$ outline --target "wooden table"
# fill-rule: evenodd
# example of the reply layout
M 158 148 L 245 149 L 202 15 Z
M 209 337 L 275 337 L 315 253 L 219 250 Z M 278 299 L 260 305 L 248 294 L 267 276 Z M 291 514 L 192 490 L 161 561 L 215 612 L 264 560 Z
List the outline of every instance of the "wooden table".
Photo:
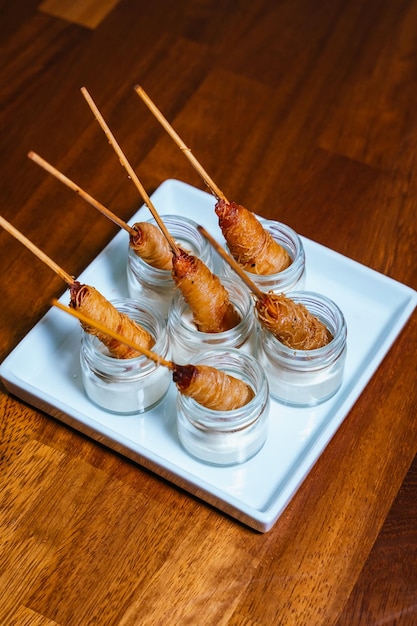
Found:
M 417 5 L 409 0 L 374 0 L 201 2 L 189 0 L 109 3 L 109 10 L 89 21 L 82 15 L 60 16 L 61 4 L 23 0 L 1 8 L 1 214 L 68 272 L 76 277 L 115 234 L 119 228 L 26 158 L 30 149 L 38 152 L 123 219 L 128 219 L 142 202 L 79 93 L 80 86 L 87 86 L 150 194 L 167 178 L 176 178 L 203 189 L 204 183 L 132 90 L 136 82 L 143 85 L 226 194 L 260 214 L 286 223 L 302 234 L 416 289 L 417 112 Z M 105 624 L 368 625 L 417 623 L 417 485 L 416 352 L 417 318 L 414 314 L 334 437 L 273 529 L 265 535 L 255 532 L 1 389 L 1 579 L 0 622 L 6 624 L 68 625 Z M 2 230 L 0 234 L 1 266 L 0 358 L 4 359 L 50 307 L 51 298 L 64 292 L 63 281 Z

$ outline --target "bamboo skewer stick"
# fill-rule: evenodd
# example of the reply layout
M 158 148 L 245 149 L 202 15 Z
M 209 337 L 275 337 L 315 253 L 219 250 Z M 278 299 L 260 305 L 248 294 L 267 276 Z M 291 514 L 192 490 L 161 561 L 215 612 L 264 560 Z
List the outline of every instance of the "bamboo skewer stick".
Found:
M 228 202 L 226 197 L 196 158 L 189 147 L 184 142 L 161 112 L 146 93 L 140 85 L 136 85 L 134 89 L 139 96 L 153 114 L 165 129 L 201 177 L 212 193 L 217 199 Z
M 81 91 L 96 119 L 103 130 L 109 142 L 118 156 L 121 164 L 126 170 L 129 176 L 134 183 L 139 192 L 169 244 L 174 254 L 179 255 L 180 251 L 176 243 L 165 226 L 146 191 L 116 140 L 114 136 L 94 102 L 86 88 L 82 86 Z
M 257 298 L 261 300 L 265 298 L 265 293 L 260 290 L 257 286 L 248 276 L 245 272 L 238 264 L 233 257 L 227 254 L 223 247 L 219 244 L 203 226 L 199 225 L 197 227 L 199 231 L 210 243 L 215 250 L 230 266 L 239 276 L 243 280 L 247 286 L 253 293 Z
M 70 286 L 75 282 L 75 277 L 71 276 L 61 268 L 41 250 L 0 215 L 0 224 L 5 230 L 19 241 L 37 257 L 48 266 L 65 282 Z
M 103 333 L 141 353 L 156 363 L 171 369 L 175 368 L 174 363 L 165 359 L 154 352 L 140 346 L 134 342 L 114 331 L 97 321 L 92 319 L 80 312 L 61 303 L 58 300 L 54 299 L 51 301 L 52 305 L 71 315 L 87 325 L 95 328 Z
M 95 208 L 109 218 L 113 222 L 133 236 L 137 235 L 137 231 L 108 209 L 80 187 L 78 185 L 33 151 L 29 151 L 28 157 L 71 189 Z

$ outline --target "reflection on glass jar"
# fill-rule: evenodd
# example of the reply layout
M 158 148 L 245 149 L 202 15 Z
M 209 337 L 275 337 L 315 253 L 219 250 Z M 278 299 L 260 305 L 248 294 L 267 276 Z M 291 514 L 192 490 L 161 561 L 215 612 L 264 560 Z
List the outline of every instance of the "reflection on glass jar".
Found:
M 302 241 L 296 232 L 288 226 L 279 222 L 258 217 L 261 224 L 271 235 L 278 244 L 285 248 L 293 262 L 285 269 L 280 272 L 268 275 L 260 275 L 246 272 L 249 278 L 264 292 L 272 291 L 275 293 L 285 293 L 296 288 L 303 289 L 305 282 L 305 253 Z M 230 267 L 227 262 L 223 261 L 224 267 L 223 271 L 228 275 L 236 276 L 235 272 Z
M 219 411 L 206 408 L 191 398 L 178 393 L 177 404 L 177 428 L 179 438 L 184 447 L 191 455 L 209 464 L 222 465 L 230 465 L 242 463 L 254 456 L 262 448 L 268 433 L 270 399 L 267 378 L 255 358 L 236 349 L 213 349 L 201 355 L 194 360 L 194 364 L 203 364 L 218 368 L 237 378 L 241 378 L 254 389 L 255 394 L 252 400 L 241 408 L 228 411 Z
M 166 395 L 171 379 L 169 368 L 156 364 L 143 355 L 128 359 L 118 359 L 111 356 L 105 346 L 94 336 L 82 331 L 81 351 L 80 355 L 83 384 L 88 397 L 96 404 L 107 411 L 120 414 L 142 413 L 156 406 Z M 166 359 L 169 354 L 169 342 L 165 322 L 160 314 L 151 310 L 145 305 L 140 305 L 130 300 L 119 300 L 111 303 L 120 311 L 124 313 L 137 322 L 150 333 L 155 340 L 153 351 Z
M 246 287 L 239 281 L 220 276 L 220 281 L 227 291 L 231 302 L 239 313 L 242 320 L 233 328 L 223 332 L 211 333 L 198 331 L 192 319 L 192 313 L 180 292 L 174 297 L 169 313 L 167 326 L 173 360 L 180 365 L 190 362 L 197 355 L 214 347 L 231 348 L 239 348 L 243 351 L 253 355 L 257 353 L 257 326 L 252 299 Z
M 131 298 L 144 302 L 150 302 L 162 315 L 166 319 L 173 298 L 176 292 L 176 287 L 170 270 L 163 270 L 152 267 L 138 256 L 129 245 L 127 265 L 127 275 L 128 291 Z M 167 229 L 177 243 L 187 252 L 199 258 L 212 270 L 212 250 L 210 245 L 197 229 L 197 224 L 188 218 L 172 215 L 161 216 Z M 149 223 L 156 224 L 155 219 L 150 219 Z
M 287 347 L 277 339 L 268 331 L 261 327 L 260 333 L 259 360 L 268 377 L 271 395 L 282 403 L 295 406 L 313 406 L 321 403 L 332 397 L 338 390 L 342 384 L 346 354 L 346 344 L 347 330 L 344 317 L 340 309 L 333 301 L 322 295 L 312 292 L 292 292 L 286 295 L 296 302 L 304 305 L 308 310 L 325 324 L 332 334 L 333 338 L 328 344 L 320 348 L 311 350 L 298 350 Z

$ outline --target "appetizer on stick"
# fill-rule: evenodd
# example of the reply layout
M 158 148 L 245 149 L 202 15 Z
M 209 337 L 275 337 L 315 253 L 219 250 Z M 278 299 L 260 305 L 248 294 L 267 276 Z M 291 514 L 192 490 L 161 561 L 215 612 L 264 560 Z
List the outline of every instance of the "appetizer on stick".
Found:
M 130 235 L 130 246 L 134 252 L 152 267 L 163 270 L 172 270 L 173 264 L 171 247 L 161 231 L 157 226 L 148 222 L 142 222 L 140 223 L 135 223 L 133 227 L 137 233 Z
M 122 332 L 137 344 L 146 348 L 152 347 L 154 343 L 153 337 L 137 323 L 125 314 L 121 313 L 103 296 L 95 288 L 80 283 L 62 269 L 58 265 L 0 215 L 0 225 L 32 252 L 36 256 L 57 273 L 67 284 L 70 290 L 70 306 L 95 319 L 118 332 Z M 86 326 L 85 331 L 96 335 L 108 349 L 112 356 L 125 359 L 137 356 L 141 353 L 125 345 L 115 341 L 105 333 L 97 334 L 94 326 Z
M 181 250 L 179 254 L 173 255 L 173 269 L 172 274 L 175 282 L 193 314 L 193 320 L 198 330 L 203 332 L 214 333 L 226 331 L 237 325 L 240 321 L 240 316 L 231 302 L 228 293 L 217 276 L 197 257 L 189 254 Z
M 30 150 L 28 157 L 71 189 L 91 205 L 123 229 L 129 233 L 129 243 L 136 255 L 140 257 L 148 264 L 159 269 L 169 270 L 172 269 L 172 252 L 170 247 L 160 228 L 146 222 L 138 222 L 131 226 L 125 222 L 89 194 L 73 181 L 44 159 L 34 152 Z
M 277 243 L 270 234 L 261 224 L 254 214 L 244 207 L 234 202 L 229 202 L 223 199 L 219 199 L 215 206 L 215 212 L 219 219 L 219 225 L 233 257 L 242 268 L 248 272 L 260 275 L 268 275 L 280 272 L 288 267 L 292 261 L 286 249 Z
M 71 294 L 70 306 L 78 311 L 112 329 L 143 347 L 149 349 L 155 344 L 154 339 L 146 330 L 124 313 L 119 312 L 100 292 L 93 287 L 75 281 L 70 286 L 70 296 Z M 113 357 L 120 359 L 126 359 L 138 356 L 138 352 L 97 329 L 95 326 L 82 324 L 84 330 L 90 334 L 96 336 L 106 346 Z
M 139 352 L 159 364 L 172 370 L 174 382 L 181 393 L 190 397 L 200 404 L 212 410 L 223 411 L 233 410 L 245 405 L 254 397 L 253 389 L 242 380 L 210 366 L 189 364 L 185 365 L 178 365 L 161 357 L 155 353 L 137 344 L 127 337 L 106 327 L 96 320 L 91 319 L 78 310 L 74 310 L 55 300 L 51 303 L 77 318 L 87 327 L 96 327 L 96 333 L 110 336 L 118 343 L 123 343 L 132 350 Z
M 96 105 L 86 89 L 82 88 L 82 93 L 95 117 L 118 156 L 120 162 L 128 173 L 129 177 L 134 183 L 162 232 L 172 251 L 172 272 L 173 280 L 182 293 L 193 314 L 193 318 L 198 330 L 205 332 L 222 332 L 230 329 L 240 321 L 240 317 L 230 300 L 227 292 L 219 280 L 200 259 L 180 249 L 169 233 L 148 195 Z
M 175 365 L 173 373 L 173 380 L 180 392 L 192 398 L 207 408 L 215 410 L 227 411 L 236 409 L 247 404 L 254 396 L 252 388 L 241 380 L 213 367 L 202 365 Z
M 255 307 L 260 323 L 280 341 L 287 346 L 295 350 L 312 350 L 328 344 L 333 338 L 327 327 L 303 305 L 295 302 L 284 294 L 264 293 L 258 288 L 242 270 L 238 263 L 231 257 L 226 252 L 204 228 L 199 226 L 200 232 L 208 239 L 215 249 L 242 279 L 255 296 Z
M 249 273 L 267 275 L 280 272 L 291 264 L 292 260 L 285 248 L 278 244 L 258 220 L 254 213 L 244 207 L 233 202 L 229 202 L 221 190 L 217 186 L 167 120 L 145 92 L 141 86 L 137 85 L 134 89 L 139 96 L 158 120 L 194 167 L 217 200 L 215 211 L 219 219 L 219 224 L 230 251 L 235 260 Z
M 268 330 L 282 343 L 291 349 L 300 350 L 310 350 L 319 348 L 328 344 L 333 338 L 328 328 L 301 303 L 297 303 L 283 294 L 269 293 L 257 298 L 255 305 L 259 322 Z

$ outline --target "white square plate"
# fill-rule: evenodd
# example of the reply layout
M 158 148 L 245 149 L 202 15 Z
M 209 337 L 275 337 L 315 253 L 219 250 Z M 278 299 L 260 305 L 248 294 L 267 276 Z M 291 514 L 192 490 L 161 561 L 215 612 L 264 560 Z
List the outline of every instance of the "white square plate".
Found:
M 300 409 L 284 406 L 273 400 L 271 405 L 269 437 L 259 453 L 244 464 L 226 468 L 207 465 L 189 456 L 180 444 L 176 433 L 175 410 L 176 387 L 173 383 L 164 402 L 147 414 L 133 416 L 120 416 L 108 413 L 91 403 L 84 393 L 79 364 L 80 329 L 78 321 L 53 307 L 24 338 L 0 366 L 0 374 L 7 389 L 25 401 L 151 470 L 258 531 L 265 532 L 272 527 L 356 401 L 416 306 L 416 291 L 345 257 L 308 239 L 302 238 L 306 254 L 306 289 L 322 293 L 336 302 L 344 313 L 348 329 L 348 346 L 344 382 L 335 397 L 317 407 Z M 219 241 L 223 240 L 214 211 L 214 197 L 177 180 L 166 180 L 153 194 L 152 201 L 160 214 L 175 214 L 185 216 L 204 226 Z M 121 231 L 77 279 L 96 287 L 110 300 L 128 296 L 126 276 L 128 237 L 126 232 Z M 131 223 L 148 219 L 151 213 L 143 206 L 131 219 Z M 70 295 L 66 290 L 60 300 L 68 305 Z

